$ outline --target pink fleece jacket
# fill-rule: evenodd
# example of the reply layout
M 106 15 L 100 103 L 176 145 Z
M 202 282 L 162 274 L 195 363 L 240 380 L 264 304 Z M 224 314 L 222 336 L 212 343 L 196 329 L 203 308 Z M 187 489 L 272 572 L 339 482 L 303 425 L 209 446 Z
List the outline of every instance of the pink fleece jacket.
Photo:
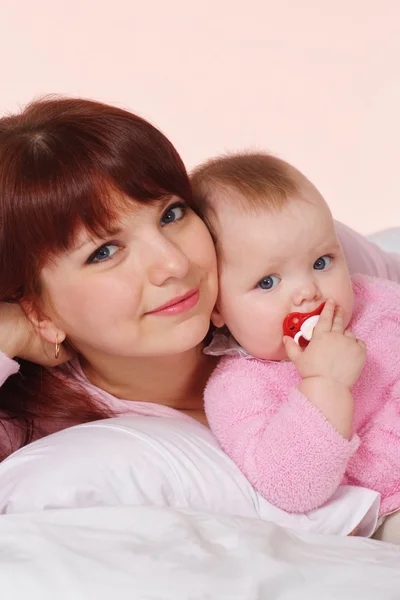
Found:
M 323 415 L 297 388 L 300 378 L 293 363 L 265 361 L 237 356 L 224 356 L 209 380 L 205 393 L 205 407 L 210 426 L 224 451 L 232 458 L 255 488 L 271 503 L 289 512 L 302 513 L 317 508 L 327 501 L 340 484 L 350 484 L 370 488 L 381 493 L 381 515 L 400 508 L 400 286 L 395 283 L 358 275 L 352 278 L 355 297 L 355 308 L 349 328 L 358 337 L 367 342 L 367 360 L 361 376 L 352 389 L 355 401 L 353 436 L 350 440 L 344 439 L 330 424 Z

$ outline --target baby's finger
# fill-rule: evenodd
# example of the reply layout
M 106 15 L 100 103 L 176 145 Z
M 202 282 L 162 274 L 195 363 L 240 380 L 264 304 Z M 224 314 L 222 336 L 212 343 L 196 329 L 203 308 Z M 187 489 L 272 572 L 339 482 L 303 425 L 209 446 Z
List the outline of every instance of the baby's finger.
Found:
M 303 352 L 303 351 L 300 347 L 293 339 L 288 336 L 284 336 L 283 341 L 287 355 L 290 361 L 294 363 L 299 359 Z
M 351 338 L 355 339 L 355 335 L 349 330 L 346 330 L 344 333 L 345 337 Z
M 316 325 L 314 330 L 313 337 L 318 336 L 318 334 L 331 331 L 335 308 L 335 301 L 331 299 L 327 300 Z
M 360 347 L 364 349 L 366 349 L 366 345 L 364 341 L 360 339 L 357 339 L 357 342 Z
M 332 332 L 341 333 L 342 335 L 344 331 L 343 322 L 343 310 L 341 307 L 337 307 L 334 316 L 332 324 Z

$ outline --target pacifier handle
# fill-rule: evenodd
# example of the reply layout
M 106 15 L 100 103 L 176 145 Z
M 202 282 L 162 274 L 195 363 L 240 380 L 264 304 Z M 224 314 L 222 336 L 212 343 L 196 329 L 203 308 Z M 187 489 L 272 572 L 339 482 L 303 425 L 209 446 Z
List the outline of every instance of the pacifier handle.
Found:
M 304 339 L 300 334 L 300 336 L 296 335 L 301 332 L 301 327 L 306 321 L 312 317 L 319 316 L 324 308 L 325 302 L 318 307 L 318 308 L 311 312 L 306 313 L 294 312 L 287 315 L 284 320 L 283 325 L 283 331 L 284 335 L 292 338 L 303 347 L 308 344 L 308 340 Z

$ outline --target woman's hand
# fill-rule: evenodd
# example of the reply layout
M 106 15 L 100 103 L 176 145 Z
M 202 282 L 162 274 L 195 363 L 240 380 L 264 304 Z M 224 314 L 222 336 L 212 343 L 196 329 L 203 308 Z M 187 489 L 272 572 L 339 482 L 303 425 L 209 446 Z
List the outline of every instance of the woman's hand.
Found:
M 18 357 L 44 366 L 56 366 L 65 362 L 72 357 L 72 353 L 68 351 L 61 345 L 59 355 L 57 359 L 55 357 L 55 345 L 48 342 L 39 335 L 19 304 L 13 303 L 0 302 L 0 351 L 12 358 Z

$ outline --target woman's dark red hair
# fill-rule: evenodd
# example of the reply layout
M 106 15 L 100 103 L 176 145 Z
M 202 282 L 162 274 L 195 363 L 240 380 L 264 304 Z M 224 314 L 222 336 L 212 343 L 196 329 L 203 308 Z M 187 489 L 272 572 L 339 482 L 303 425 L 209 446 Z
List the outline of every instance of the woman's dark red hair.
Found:
M 191 203 L 190 183 L 183 163 L 174 147 L 162 133 L 143 119 L 125 110 L 91 101 L 79 99 L 45 99 L 31 104 L 21 113 L 0 119 L 0 301 L 17 301 L 22 298 L 34 299 L 39 292 L 38 283 L 41 268 L 52 256 L 69 248 L 79 227 L 83 225 L 94 234 L 109 230 L 117 209 L 114 191 L 135 201 L 146 202 L 175 195 Z M 18 448 L 47 430 L 46 423 L 59 422 L 59 428 L 108 416 L 108 411 L 75 384 L 66 387 L 61 370 L 50 370 L 21 360 L 21 372 L 9 378 L 0 390 L 0 411 L 4 416 L 3 425 L 7 430 L 9 424 L 19 435 Z M 9 454 L 10 448 L 0 448 L 0 455 Z

